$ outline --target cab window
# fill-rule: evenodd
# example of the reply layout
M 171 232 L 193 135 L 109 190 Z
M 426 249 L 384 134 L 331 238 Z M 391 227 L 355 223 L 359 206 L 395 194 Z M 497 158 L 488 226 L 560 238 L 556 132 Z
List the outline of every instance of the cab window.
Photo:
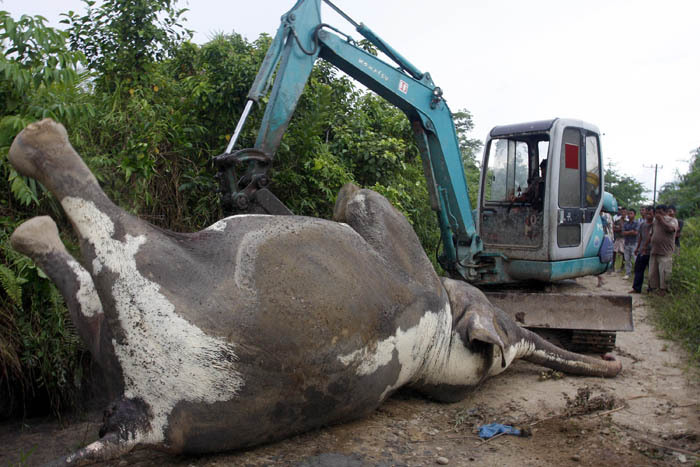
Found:
M 548 135 L 534 135 L 515 138 L 499 138 L 491 140 L 488 153 L 484 193 L 484 199 L 488 202 L 510 202 L 513 198 L 525 193 L 531 180 L 539 175 L 539 160 L 547 157 L 548 143 Z
M 597 135 L 587 135 L 585 148 L 586 152 L 586 168 L 585 191 L 585 203 L 586 207 L 597 207 L 599 203 L 601 195 L 601 174 L 600 153 Z

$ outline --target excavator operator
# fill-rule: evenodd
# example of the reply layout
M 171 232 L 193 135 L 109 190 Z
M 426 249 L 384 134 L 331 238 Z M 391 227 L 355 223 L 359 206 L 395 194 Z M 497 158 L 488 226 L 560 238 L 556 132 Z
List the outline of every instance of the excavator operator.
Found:
M 529 180 L 528 186 L 525 192 L 518 196 L 511 199 L 514 202 L 518 202 L 529 203 L 538 210 L 542 210 L 545 191 L 545 185 L 547 165 L 547 159 L 543 159 L 539 165 L 541 173 L 541 176 L 536 176 Z

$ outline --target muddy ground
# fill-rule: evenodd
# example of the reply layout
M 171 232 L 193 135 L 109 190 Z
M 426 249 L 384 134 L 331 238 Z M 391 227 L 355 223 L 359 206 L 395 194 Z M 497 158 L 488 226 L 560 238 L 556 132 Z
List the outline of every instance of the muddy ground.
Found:
M 651 324 L 643 298 L 634 295 L 635 332 L 619 334 L 615 354 L 623 363 L 624 371 L 614 379 L 563 376 L 525 362 L 518 362 L 501 375 L 488 380 L 468 398 L 456 404 L 442 404 L 429 401 L 409 392 L 396 394 L 371 416 L 353 423 L 321 429 L 277 443 L 246 451 L 204 456 L 174 456 L 154 451 L 139 451 L 106 465 L 249 466 L 276 465 L 326 466 L 414 466 L 443 464 L 461 466 L 557 466 L 700 465 L 700 390 L 698 372 L 687 370 L 684 352 L 674 343 L 661 339 Z M 34 420 L 0 424 L 0 465 L 38 465 L 78 448 L 96 439 L 101 417 L 99 410 L 72 416 L 62 423 Z M 532 433 L 529 437 L 501 436 L 485 442 L 476 436 L 476 427 L 493 422 L 516 425 Z M 617 275 L 606 275 L 606 284 L 599 289 L 594 278 L 579 279 L 578 283 L 597 293 L 626 293 L 631 285 Z

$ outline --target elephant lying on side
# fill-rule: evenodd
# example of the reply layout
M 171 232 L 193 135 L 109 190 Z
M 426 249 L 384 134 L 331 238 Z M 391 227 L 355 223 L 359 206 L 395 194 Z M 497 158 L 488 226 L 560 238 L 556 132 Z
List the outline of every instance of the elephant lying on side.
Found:
M 91 172 L 72 148 L 63 127 L 48 119 L 30 125 L 16 137 L 8 156 L 16 170 L 43 183 L 61 203 L 81 240 L 82 266 L 62 246 L 54 222 L 47 217 L 33 219 L 20 226 L 12 236 L 12 246 L 33 258 L 62 291 L 77 329 L 106 375 L 107 383 L 120 396 L 109 409 L 99 440 L 62 460 L 67 465 L 110 459 L 138 447 L 154 447 L 177 453 L 200 453 L 234 449 L 276 440 L 320 426 L 358 418 L 370 413 L 399 387 L 409 385 L 438 400 L 456 401 L 485 378 L 500 373 L 518 357 L 572 374 L 614 376 L 621 370 L 620 364 L 570 353 L 555 347 L 518 326 L 471 285 L 437 277 L 408 221 L 379 194 L 349 185 L 340 190 L 333 221 L 295 216 L 242 215 L 226 218 L 199 232 L 186 234 L 164 231 L 121 210 L 105 196 Z

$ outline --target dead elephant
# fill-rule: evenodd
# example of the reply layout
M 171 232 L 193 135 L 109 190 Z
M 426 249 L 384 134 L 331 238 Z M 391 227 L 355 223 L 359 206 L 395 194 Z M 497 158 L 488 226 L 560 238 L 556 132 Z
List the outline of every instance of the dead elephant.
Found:
M 340 190 L 333 221 L 297 216 L 233 216 L 195 233 L 176 233 L 160 229 L 121 210 L 105 196 L 91 172 L 72 148 L 63 127 L 48 119 L 29 125 L 14 141 L 8 157 L 18 171 L 43 183 L 61 203 L 81 240 L 81 264 L 65 252 L 52 219 L 35 217 L 18 228 L 11 239 L 14 247 L 35 259 L 61 290 L 78 330 L 120 397 L 112 404 L 98 440 L 61 461 L 70 465 L 114 458 L 136 447 L 154 447 L 176 453 L 200 453 L 228 450 L 276 440 L 320 426 L 350 420 L 370 413 L 400 386 L 409 385 L 438 400 L 455 401 L 488 376 L 498 374 L 518 357 L 573 374 L 615 376 L 621 364 L 569 353 L 551 345 L 516 324 L 489 303 L 480 291 L 464 283 L 437 277 L 408 221 L 379 194 L 349 185 Z

